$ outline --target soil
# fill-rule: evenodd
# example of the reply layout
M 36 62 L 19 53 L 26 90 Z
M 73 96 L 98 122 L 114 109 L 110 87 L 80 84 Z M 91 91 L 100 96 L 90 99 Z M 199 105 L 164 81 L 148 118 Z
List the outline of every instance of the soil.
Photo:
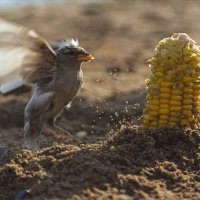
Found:
M 40 135 L 42 149 L 38 153 L 22 149 L 23 139 L 23 116 L 24 108 L 30 95 L 28 92 L 21 94 L 12 94 L 5 96 L 0 96 L 0 144 L 6 146 L 8 151 L 0 164 L 0 199 L 23 199 L 22 195 L 26 196 L 25 199 L 46 199 L 50 200 L 65 199 L 113 199 L 117 200 L 124 199 L 185 199 L 200 199 L 200 130 L 186 130 L 165 128 L 158 130 L 152 130 L 144 131 L 140 129 L 139 118 L 142 114 L 145 96 L 145 79 L 150 75 L 146 60 L 152 56 L 155 46 L 162 38 L 171 36 L 173 32 L 185 32 L 199 44 L 200 27 L 198 22 L 200 2 L 196 0 L 159 1 L 155 0 L 131 1 L 118 1 L 104 3 L 64 4 L 49 5 L 41 7 L 30 7 L 0 13 L 1 17 L 34 29 L 51 42 L 71 37 L 78 38 L 81 45 L 95 56 L 95 61 L 83 65 L 84 77 L 84 87 L 73 102 L 71 108 L 65 110 L 58 120 L 58 124 L 71 132 L 76 136 L 84 135 L 80 144 L 59 141 L 55 137 Z

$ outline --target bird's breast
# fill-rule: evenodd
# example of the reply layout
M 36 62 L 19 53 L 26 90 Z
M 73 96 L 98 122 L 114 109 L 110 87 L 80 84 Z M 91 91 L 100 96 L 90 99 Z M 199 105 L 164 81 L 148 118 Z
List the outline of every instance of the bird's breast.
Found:
M 81 73 L 73 76 L 68 76 L 68 79 L 66 76 L 66 79 L 62 80 L 60 79 L 57 83 L 55 89 L 55 93 L 51 115 L 57 115 L 66 105 L 70 103 L 70 102 L 76 95 L 82 86 L 83 82 L 83 80 L 82 71 Z

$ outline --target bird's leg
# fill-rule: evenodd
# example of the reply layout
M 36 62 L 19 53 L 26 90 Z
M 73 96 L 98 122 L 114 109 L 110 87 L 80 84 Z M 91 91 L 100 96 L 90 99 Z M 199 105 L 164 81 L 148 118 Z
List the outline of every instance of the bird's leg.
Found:
M 40 140 L 39 141 L 39 136 L 41 132 L 46 120 L 45 119 L 46 112 L 51 108 L 52 100 L 54 93 L 52 92 L 42 92 L 37 88 L 39 87 L 35 87 L 33 91 L 32 96 L 25 108 L 24 119 L 25 126 L 24 127 L 24 146 L 29 149 L 35 150 L 39 150 Z
M 24 147 L 28 149 L 30 149 L 36 151 L 40 150 L 40 146 L 39 137 L 41 130 L 41 128 L 37 126 L 39 125 L 34 124 L 30 124 L 29 120 L 28 122 L 25 122 L 24 131 Z
M 73 135 L 68 131 L 60 127 L 55 124 L 54 123 L 53 128 L 54 130 L 62 134 L 64 133 L 65 135 L 69 137 L 73 137 Z
M 43 133 L 49 136 L 51 136 L 60 141 L 69 141 L 78 143 L 81 141 L 79 140 L 72 135 L 69 131 L 67 131 L 60 127 L 56 125 L 53 119 L 49 119 L 47 124 Z

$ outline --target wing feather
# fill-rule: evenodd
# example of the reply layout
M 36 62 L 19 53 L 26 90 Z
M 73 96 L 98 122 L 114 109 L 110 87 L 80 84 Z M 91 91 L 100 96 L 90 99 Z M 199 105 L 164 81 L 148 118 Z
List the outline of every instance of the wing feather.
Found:
M 53 76 L 55 74 L 57 67 L 57 62 L 55 53 L 48 43 L 33 30 L 29 30 L 22 26 L 0 19 L 0 92 L 5 93 L 9 92 L 27 83 L 31 83 L 39 79 Z

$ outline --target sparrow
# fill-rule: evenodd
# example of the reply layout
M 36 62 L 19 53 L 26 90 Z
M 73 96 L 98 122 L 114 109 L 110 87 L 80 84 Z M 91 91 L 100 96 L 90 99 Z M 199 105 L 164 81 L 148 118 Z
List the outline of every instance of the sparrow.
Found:
M 36 151 L 40 150 L 40 142 L 39 135 L 45 130 L 52 130 L 57 133 L 65 133 L 68 138 L 73 137 L 71 134 L 55 124 L 56 119 L 59 114 L 72 100 L 76 96 L 83 84 L 83 75 L 81 65 L 84 62 L 90 61 L 95 58 L 80 46 L 77 39 L 70 39 L 59 42 L 52 48 L 48 42 L 33 30 L 30 30 L 20 25 L 12 23 L 2 19 L 0 19 L 0 91 L 2 94 L 6 94 L 24 85 L 32 84 L 32 88 L 31 97 L 25 108 L 24 115 L 24 147 Z

